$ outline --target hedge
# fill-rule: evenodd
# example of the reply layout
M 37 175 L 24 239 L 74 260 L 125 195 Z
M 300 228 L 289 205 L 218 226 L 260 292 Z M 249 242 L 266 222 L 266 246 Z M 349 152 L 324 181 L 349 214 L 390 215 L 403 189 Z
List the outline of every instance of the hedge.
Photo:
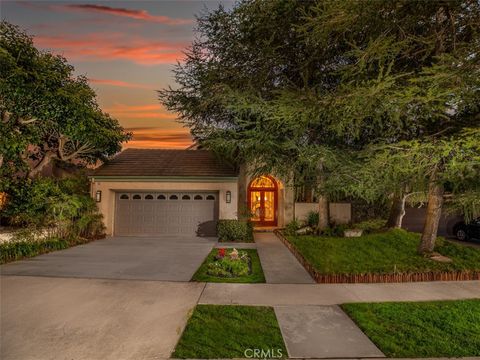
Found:
M 217 233 L 220 242 L 253 242 L 253 223 L 247 220 L 219 220 L 217 227 Z

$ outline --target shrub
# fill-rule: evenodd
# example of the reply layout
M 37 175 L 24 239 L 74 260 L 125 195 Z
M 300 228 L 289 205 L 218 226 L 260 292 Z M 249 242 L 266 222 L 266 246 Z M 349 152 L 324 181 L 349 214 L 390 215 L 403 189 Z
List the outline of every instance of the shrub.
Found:
M 314 211 L 312 210 L 307 214 L 306 223 L 307 225 L 313 229 L 314 229 L 318 226 L 319 220 L 319 213 L 318 211 Z
M 368 220 L 357 223 L 352 225 L 351 228 L 359 229 L 363 230 L 363 234 L 368 234 L 374 232 L 376 232 L 384 228 L 386 224 L 386 220 L 382 219 L 370 219 L 372 220 Z
M 228 220 L 223 219 L 218 221 L 217 230 L 217 234 L 220 242 L 253 242 L 253 225 L 251 221 L 245 220 L 238 220 L 234 219 Z
M 344 236 L 344 231 L 350 227 L 346 224 L 340 224 L 338 225 L 333 225 L 327 228 L 322 230 L 321 233 L 322 236 L 341 237 Z
M 72 178 L 60 179 L 47 178 L 27 179 L 21 180 L 10 189 L 10 200 L 5 210 L 5 214 L 12 224 L 31 229 L 48 229 L 51 236 L 66 238 L 79 236 L 91 239 L 103 237 L 104 229 L 102 218 L 93 199 L 89 196 L 88 181 L 84 175 Z
M 287 235 L 295 235 L 297 230 L 299 230 L 301 226 L 299 221 L 296 218 L 290 222 L 285 226 L 284 233 Z

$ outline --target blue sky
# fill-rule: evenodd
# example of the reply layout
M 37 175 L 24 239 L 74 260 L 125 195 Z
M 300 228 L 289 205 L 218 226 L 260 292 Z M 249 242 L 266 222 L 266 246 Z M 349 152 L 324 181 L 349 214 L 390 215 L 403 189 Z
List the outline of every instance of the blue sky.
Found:
M 192 142 L 188 131 L 175 121 L 177 115 L 167 112 L 158 102 L 155 90 L 175 85 L 172 71 L 174 64 L 182 59 L 182 50 L 190 44 L 194 36 L 195 15 L 216 8 L 220 3 L 229 8 L 234 2 L 226 0 L 216 1 L 18 1 L 1 1 L 1 18 L 18 25 L 34 37 L 35 45 L 40 48 L 64 55 L 75 68 L 78 74 L 86 75 L 90 80 L 91 85 L 97 92 L 99 103 L 102 109 L 118 119 L 123 126 L 134 133 L 134 139 L 126 146 L 137 147 L 153 147 L 184 148 Z

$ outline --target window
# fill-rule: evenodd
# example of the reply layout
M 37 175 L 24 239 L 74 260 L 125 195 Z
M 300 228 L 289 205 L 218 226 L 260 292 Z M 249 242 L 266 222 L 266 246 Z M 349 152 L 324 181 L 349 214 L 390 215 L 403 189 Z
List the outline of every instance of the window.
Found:
M 250 185 L 250 187 L 255 188 L 275 188 L 276 186 L 274 182 L 270 177 L 264 176 L 260 176 L 252 181 Z
M 215 200 L 215 196 L 213 195 L 208 195 L 206 198 L 206 200 Z
M 202 196 L 197 194 L 197 195 L 194 196 L 194 200 L 203 200 L 203 197 Z
M 145 200 L 153 200 L 154 199 L 153 195 L 149 194 L 145 196 Z
M 134 200 L 138 200 L 141 199 L 141 195 L 137 194 L 136 193 L 133 197 Z
M 172 200 L 178 200 L 178 196 L 174 194 L 172 195 L 170 195 L 169 199 Z
M 157 196 L 157 199 L 160 200 L 166 200 L 166 196 L 162 194 L 161 194 Z
M 120 197 L 121 200 L 128 200 L 129 198 L 130 197 L 126 194 L 122 194 Z
M 188 195 L 183 195 L 182 198 L 182 200 L 191 200 L 191 197 Z

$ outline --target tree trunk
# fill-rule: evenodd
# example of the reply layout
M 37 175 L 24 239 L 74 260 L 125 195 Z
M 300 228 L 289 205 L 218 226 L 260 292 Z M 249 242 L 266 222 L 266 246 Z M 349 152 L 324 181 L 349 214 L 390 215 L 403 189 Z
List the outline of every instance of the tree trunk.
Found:
M 45 155 L 39 163 L 33 168 L 29 171 L 28 176 L 29 178 L 33 178 L 37 176 L 46 166 L 50 164 L 51 160 L 56 156 L 53 152 L 46 152 Z
M 405 214 L 405 206 L 406 196 L 403 194 L 394 194 L 393 200 L 386 226 L 389 228 L 396 228 L 401 229 L 402 225 L 403 218 Z
M 425 222 L 418 251 L 421 254 L 431 253 L 434 249 L 435 243 L 437 237 L 438 227 L 440 221 L 442 210 L 444 189 L 443 185 L 438 183 L 435 176 L 433 176 L 429 183 L 428 202 Z
M 324 195 L 319 195 L 318 198 L 318 209 L 319 215 L 318 230 L 319 232 L 329 227 L 329 203 L 328 198 Z

